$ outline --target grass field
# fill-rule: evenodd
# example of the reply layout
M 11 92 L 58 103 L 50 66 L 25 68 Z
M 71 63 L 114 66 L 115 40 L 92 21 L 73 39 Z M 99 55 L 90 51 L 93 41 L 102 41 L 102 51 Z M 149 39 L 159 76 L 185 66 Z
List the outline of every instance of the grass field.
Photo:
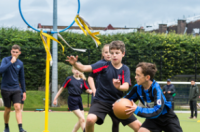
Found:
M 71 112 L 49 112 L 49 132 L 71 132 L 74 126 L 77 121 L 77 119 L 73 113 Z M 23 112 L 23 127 L 29 132 L 43 132 L 44 128 L 44 117 L 45 113 L 43 112 Z M 200 130 L 199 125 L 200 127 L 200 123 L 196 123 L 198 119 L 188 119 L 189 115 L 189 113 L 179 113 L 181 114 L 177 114 L 179 118 L 183 131 L 184 132 L 197 132 Z M 108 115 L 103 125 L 100 126 L 96 125 L 95 126 L 95 132 L 100 132 L 104 131 L 105 132 L 111 132 L 111 128 L 112 124 L 110 119 Z M 9 127 L 10 125 L 10 131 L 13 132 L 18 132 L 18 128 L 15 117 L 15 113 L 13 112 L 11 112 Z M 3 131 L 4 127 L 3 117 L 3 113 L 4 112 L 0 111 L 0 132 Z M 132 130 L 128 127 L 123 127 L 120 123 L 120 132 L 131 132 Z M 138 118 L 142 123 L 144 120 L 144 119 L 138 117 Z M 80 128 L 78 132 L 82 132 Z M 88 113 L 85 113 L 85 117 L 87 114 Z

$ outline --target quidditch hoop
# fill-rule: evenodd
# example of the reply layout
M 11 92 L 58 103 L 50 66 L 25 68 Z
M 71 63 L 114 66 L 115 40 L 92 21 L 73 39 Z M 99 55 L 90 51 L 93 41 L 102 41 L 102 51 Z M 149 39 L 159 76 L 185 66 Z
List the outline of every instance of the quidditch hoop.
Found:
M 19 11 L 22 18 L 25 23 L 34 30 L 39 32 L 41 31 L 31 26 L 25 19 L 22 13 L 21 6 L 21 0 L 19 0 Z M 58 33 L 62 32 L 70 28 L 75 22 L 74 20 L 68 27 L 58 32 L 56 31 L 52 31 L 50 32 L 51 34 Z M 80 0 L 78 0 L 78 9 L 77 14 L 79 14 L 80 10 Z M 42 31 L 45 33 L 47 33 L 47 31 Z

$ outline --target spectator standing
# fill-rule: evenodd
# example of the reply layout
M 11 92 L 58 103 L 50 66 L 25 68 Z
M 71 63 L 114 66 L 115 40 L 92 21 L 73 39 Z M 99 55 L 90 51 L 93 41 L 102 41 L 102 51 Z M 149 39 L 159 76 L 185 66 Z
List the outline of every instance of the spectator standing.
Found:
M 175 92 L 175 87 L 172 83 L 171 85 L 171 80 L 169 79 L 167 79 L 167 86 L 166 84 L 163 88 L 163 93 L 165 96 L 167 101 L 170 101 L 172 104 L 172 108 L 174 111 L 174 100 L 173 95 Z
M 192 119 L 196 119 L 197 117 L 197 101 L 199 94 L 199 90 L 197 85 L 196 85 L 194 80 L 191 80 L 191 84 L 189 94 L 189 105 L 190 103 L 191 116 L 188 118 Z M 194 113 L 195 111 L 195 115 Z

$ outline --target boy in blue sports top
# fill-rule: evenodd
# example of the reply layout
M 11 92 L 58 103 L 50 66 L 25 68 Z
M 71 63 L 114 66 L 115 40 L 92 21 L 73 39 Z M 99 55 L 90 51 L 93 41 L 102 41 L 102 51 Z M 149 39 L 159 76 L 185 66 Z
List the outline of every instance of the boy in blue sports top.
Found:
M 98 86 L 99 78 L 98 73 L 96 74 L 90 73 L 89 77 L 88 78 L 88 83 L 93 92 L 93 96 L 92 97 L 91 104 L 93 101 L 93 99 L 95 95 L 97 86 Z M 107 62 L 107 61 L 111 61 L 111 56 L 109 50 L 109 44 L 105 44 L 102 49 L 102 56 L 100 61 Z M 108 114 L 110 117 L 112 121 L 112 132 L 118 132 L 119 130 L 119 120 L 114 117 L 111 113 L 108 113 Z M 95 84 L 94 81 L 94 77 L 95 79 Z
M 69 93 L 68 100 L 68 104 L 69 110 L 70 110 L 77 116 L 79 120 L 74 127 L 73 131 L 71 132 L 77 132 L 80 127 L 83 131 L 85 127 L 85 120 L 83 107 L 81 95 L 84 89 L 86 92 L 92 94 L 92 89 L 91 91 L 85 81 L 86 79 L 83 73 L 82 73 L 75 68 L 73 66 L 72 69 L 73 76 L 71 76 L 67 77 L 67 78 L 58 92 L 55 97 L 53 103 L 55 106 L 57 103 L 57 99 L 64 89 L 67 88 L 68 90 L 68 95 Z
M 141 117 L 142 117 L 146 118 L 145 122 L 144 122 L 139 130 L 139 132 L 161 131 L 170 132 L 182 132 L 178 118 L 171 108 L 172 106 L 171 102 L 167 102 L 165 96 L 164 96 L 158 83 L 154 80 L 153 79 L 155 74 L 157 70 L 156 65 L 151 63 L 141 62 L 136 66 L 135 77 L 137 83 L 130 91 L 125 97 L 135 102 L 135 101 L 140 100 L 141 102 L 145 107 L 140 107 L 133 103 L 133 106 L 126 106 L 130 108 L 127 110 L 127 114 L 133 114 L 133 113 Z
M 23 95 L 23 102 L 26 98 L 25 79 L 24 75 L 24 71 L 23 62 L 20 60 L 18 58 L 21 53 L 21 49 L 20 46 L 16 45 L 13 45 L 11 51 L 11 56 L 3 58 L 1 64 L 0 69 L 0 73 L 2 73 L 1 93 L 4 103 L 5 108 L 4 115 L 5 128 L 4 132 L 10 132 L 8 123 L 9 121 L 10 114 L 11 108 L 11 102 L 13 102 L 17 121 L 19 127 L 19 131 L 22 132 L 26 132 L 22 127 L 22 117 L 20 105 L 21 105 L 21 89 L 22 87 Z M 20 81 L 21 87 L 20 89 L 19 83 Z
M 84 65 L 77 63 L 76 62 L 78 58 L 78 56 L 74 57 L 75 56 L 66 57 L 68 58 L 68 62 L 79 70 L 83 72 L 89 72 L 98 73 L 99 75 L 97 86 L 98 87 L 95 95 L 94 100 L 89 111 L 86 122 L 86 126 L 85 128 L 86 132 L 94 132 L 94 124 L 96 123 L 100 125 L 103 124 L 105 117 L 108 113 L 112 114 L 115 118 L 122 122 L 123 125 L 127 125 L 133 129 L 134 131 L 138 131 L 139 128 L 141 124 L 136 118 L 133 114 L 129 119 L 122 120 L 118 119 L 114 114 L 112 108 L 112 104 L 117 100 L 123 96 L 123 91 L 127 91 L 129 89 L 130 79 L 130 73 L 129 68 L 125 65 L 121 63 L 123 56 L 124 58 L 125 52 L 125 44 L 121 41 L 112 41 L 109 46 L 109 50 L 111 54 L 111 62 L 106 62 L 100 61 L 94 64 L 90 65 Z

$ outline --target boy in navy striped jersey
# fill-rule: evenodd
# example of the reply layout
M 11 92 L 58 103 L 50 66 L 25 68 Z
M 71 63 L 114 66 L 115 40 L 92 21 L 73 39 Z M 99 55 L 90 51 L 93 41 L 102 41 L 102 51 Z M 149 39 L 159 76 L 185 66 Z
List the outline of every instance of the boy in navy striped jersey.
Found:
M 127 114 L 133 114 L 133 113 L 141 117 L 142 117 L 146 118 L 145 122 L 144 122 L 139 130 L 139 132 L 143 132 L 158 131 L 156 130 L 162 131 L 162 130 L 166 132 L 182 132 L 178 118 L 171 108 L 172 106 L 171 102 L 167 102 L 165 96 L 164 96 L 158 83 L 154 80 L 153 79 L 155 74 L 157 70 L 156 65 L 151 63 L 141 62 L 136 66 L 135 77 L 137 83 L 132 89 L 125 97 L 135 102 L 135 101 L 140 100 L 141 102 L 145 107 L 140 107 L 133 103 L 133 106 L 126 106 L 130 108 L 127 110 Z
M 87 131 L 85 132 L 94 132 L 94 125 L 95 123 L 99 125 L 103 124 L 105 118 L 107 114 L 111 114 L 123 124 L 124 126 L 127 125 L 137 132 L 138 131 L 141 124 L 133 114 L 129 119 L 122 120 L 118 119 L 114 114 L 112 108 L 112 104 L 117 100 L 123 96 L 123 91 L 127 91 L 129 89 L 130 79 L 130 71 L 128 67 L 126 65 L 122 64 L 122 58 L 124 57 L 125 53 L 125 44 L 121 41 L 112 41 L 109 46 L 109 50 L 111 54 L 111 62 L 107 62 L 99 61 L 91 65 L 83 65 L 76 62 L 78 58 L 78 56 L 75 58 L 74 56 L 66 57 L 68 58 L 68 62 L 79 70 L 83 72 L 92 72 L 95 74 L 99 73 L 98 74 L 98 80 L 97 87 L 98 87 L 95 95 L 94 100 L 90 108 L 89 113 L 87 117 L 85 130 Z

